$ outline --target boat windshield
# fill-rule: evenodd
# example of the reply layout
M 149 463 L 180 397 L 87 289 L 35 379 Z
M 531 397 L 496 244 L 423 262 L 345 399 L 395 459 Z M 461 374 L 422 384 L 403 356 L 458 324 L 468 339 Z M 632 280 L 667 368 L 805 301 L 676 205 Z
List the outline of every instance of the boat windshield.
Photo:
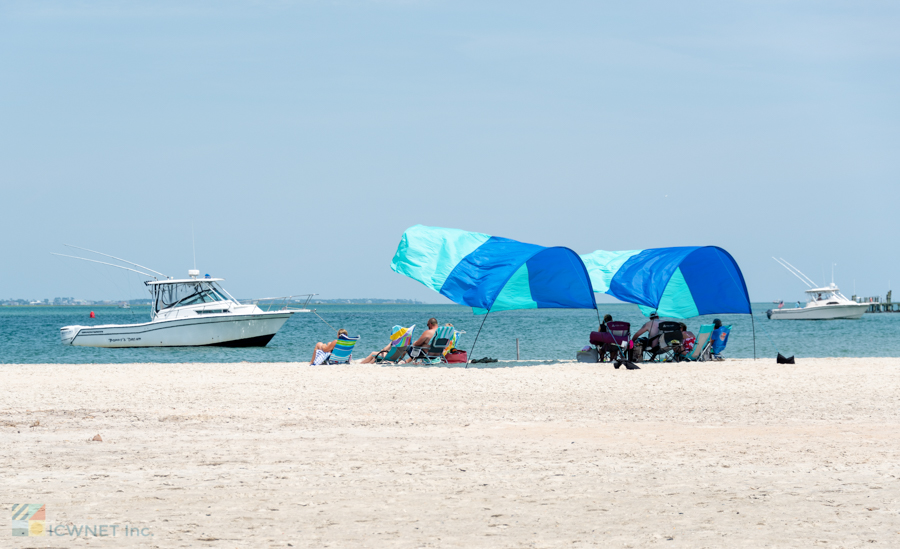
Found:
M 153 312 L 155 313 L 169 308 L 225 301 L 230 301 L 224 291 L 211 282 L 198 281 L 196 282 L 169 284 L 162 284 L 154 287 L 155 293 L 153 297 Z

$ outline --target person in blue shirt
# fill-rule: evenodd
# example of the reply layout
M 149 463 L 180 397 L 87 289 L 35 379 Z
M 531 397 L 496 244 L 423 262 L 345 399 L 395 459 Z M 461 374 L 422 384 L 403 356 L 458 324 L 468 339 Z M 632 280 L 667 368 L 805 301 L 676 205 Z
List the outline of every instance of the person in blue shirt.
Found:
M 722 360 L 721 354 L 727 344 L 728 337 L 732 326 L 723 326 L 721 320 L 717 319 L 714 319 L 713 324 L 714 329 L 711 336 L 713 359 Z

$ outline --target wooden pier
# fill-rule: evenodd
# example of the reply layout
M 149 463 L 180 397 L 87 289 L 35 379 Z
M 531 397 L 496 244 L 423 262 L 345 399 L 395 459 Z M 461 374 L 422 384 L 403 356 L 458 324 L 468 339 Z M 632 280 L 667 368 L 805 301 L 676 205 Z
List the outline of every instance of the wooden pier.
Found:
M 889 290 L 884 300 L 879 296 L 862 298 L 855 295 L 851 297 L 851 300 L 861 303 L 869 304 L 869 307 L 866 311 L 866 313 L 900 312 L 900 303 L 896 303 L 892 302 L 892 291 Z

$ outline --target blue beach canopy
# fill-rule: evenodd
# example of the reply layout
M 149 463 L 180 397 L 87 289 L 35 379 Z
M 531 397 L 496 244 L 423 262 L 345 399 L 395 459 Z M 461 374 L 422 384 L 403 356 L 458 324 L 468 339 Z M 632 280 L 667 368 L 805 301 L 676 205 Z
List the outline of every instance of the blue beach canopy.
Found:
M 717 246 L 700 247 L 680 247 L 622 251 L 608 251 L 600 250 L 580 256 L 590 275 L 594 291 L 608 294 L 622 301 L 638 304 L 646 316 L 655 310 L 661 317 L 686 318 L 709 314 L 751 314 L 749 295 L 740 268 L 729 253 Z
M 459 230 L 415 225 L 404 232 L 391 265 L 392 270 L 418 281 L 457 303 L 472 307 L 476 314 L 503 310 L 549 308 L 597 308 L 589 275 L 582 261 L 573 250 L 562 247 L 545 247 L 504 238 Z

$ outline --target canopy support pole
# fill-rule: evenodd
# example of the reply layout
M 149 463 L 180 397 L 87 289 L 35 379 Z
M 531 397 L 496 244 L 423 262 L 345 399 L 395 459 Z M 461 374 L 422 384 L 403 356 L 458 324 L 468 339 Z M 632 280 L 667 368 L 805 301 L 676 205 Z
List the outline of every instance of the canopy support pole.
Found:
M 474 350 L 479 335 L 489 314 L 490 310 L 485 313 L 485 316 L 479 329 L 477 333 L 474 341 L 469 353 L 467 355 L 467 360 L 465 368 L 466 370 L 472 357 L 472 353 Z
M 752 304 L 751 307 L 751 314 L 750 312 L 752 326 L 753 334 L 753 342 L 754 356 L 754 360 L 757 358 L 756 351 L 755 326 L 755 322 L 754 317 L 752 310 Z

